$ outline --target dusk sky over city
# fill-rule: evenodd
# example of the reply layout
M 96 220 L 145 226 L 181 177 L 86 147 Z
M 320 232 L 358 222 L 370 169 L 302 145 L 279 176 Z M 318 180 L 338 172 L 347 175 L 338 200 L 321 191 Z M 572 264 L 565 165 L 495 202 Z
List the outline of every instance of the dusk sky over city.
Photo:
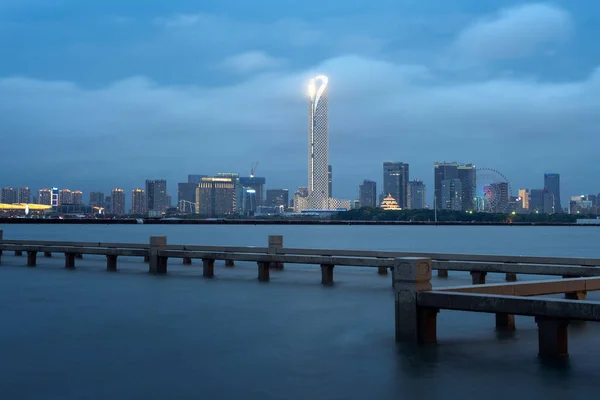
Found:
M 323 73 L 329 77 L 329 160 L 334 170 L 333 196 L 353 200 L 363 179 L 382 180 L 382 161 L 402 161 L 410 164 L 410 178 L 425 181 L 431 202 L 434 161 L 456 161 L 499 170 L 510 180 L 514 195 L 519 187 L 542 188 L 544 172 L 560 172 L 562 197 L 599 192 L 597 159 L 600 143 L 600 51 L 595 38 L 600 35 L 600 3 L 587 0 L 540 2 L 461 0 L 403 0 L 359 1 L 305 0 L 301 2 L 260 1 L 192 0 L 157 1 L 0 0 L 0 186 L 60 187 L 90 191 L 143 187 L 145 179 L 166 178 L 170 195 L 177 195 L 176 183 L 186 181 L 187 175 L 235 171 L 246 177 L 254 161 L 260 161 L 256 176 L 266 176 L 268 188 L 287 188 L 292 192 L 307 184 L 307 85 L 310 78 Z

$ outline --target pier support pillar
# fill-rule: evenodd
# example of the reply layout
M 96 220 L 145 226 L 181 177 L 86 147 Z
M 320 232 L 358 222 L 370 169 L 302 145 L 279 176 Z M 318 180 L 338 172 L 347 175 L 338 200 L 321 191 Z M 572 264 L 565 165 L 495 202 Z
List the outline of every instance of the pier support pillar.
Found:
M 515 273 L 506 273 L 505 280 L 508 282 L 516 282 L 517 280 L 517 274 Z
M 151 256 L 148 255 L 144 256 L 144 261 L 145 263 L 149 263 L 150 259 L 150 257 Z
M 52 257 L 52 253 L 49 251 L 45 251 L 44 253 L 44 257 L 48 258 Z
M 83 254 L 81 253 L 76 253 L 75 257 L 78 259 L 83 259 Z
M 388 275 L 388 268 L 386 267 L 378 267 L 377 273 L 380 275 Z
M 37 256 L 37 251 L 27 251 L 27 266 L 30 267 L 34 267 L 36 266 Z
M 272 263 L 266 262 L 258 262 L 258 280 L 261 282 L 268 282 L 270 279 L 270 264 Z
M 431 259 L 407 257 L 408 258 L 396 258 L 394 262 L 393 277 L 395 297 L 395 336 L 397 342 L 417 343 L 422 344 L 436 342 L 436 318 L 438 310 L 421 307 L 417 305 L 417 295 L 419 291 L 427 291 L 432 289 L 431 281 L 432 275 L 432 268 Z
M 268 254 L 277 254 L 277 249 L 283 248 L 283 235 L 269 235 L 268 240 Z M 280 269 L 284 269 L 284 263 L 280 262 L 271 262 L 270 268 Z
M 539 354 L 540 357 L 546 359 L 558 359 L 568 357 L 568 320 L 544 318 L 542 317 L 536 317 L 536 321 L 538 326 Z
M 225 260 L 225 266 L 228 267 L 234 267 L 235 265 L 234 260 Z
M 23 251 L 20 250 L 16 250 L 14 255 L 17 256 L 21 256 L 23 255 Z
M 150 236 L 149 261 L 149 272 L 156 274 L 167 274 L 167 258 L 158 256 L 160 251 L 166 249 L 167 243 L 167 236 Z
M 449 275 L 448 270 L 444 270 L 438 269 L 437 272 L 437 276 L 441 278 L 448 278 Z
M 472 284 L 474 285 L 485 284 L 486 282 L 486 278 L 487 272 L 473 271 L 470 272 L 470 273 L 472 277 Z
M 322 280 L 322 285 L 330 286 L 334 284 L 334 275 L 333 273 L 335 265 L 332 265 L 323 264 L 322 266 L 321 264 Z
M 192 265 L 192 259 L 189 257 L 183 257 L 183 265 Z
M 513 314 L 501 313 L 495 313 L 496 325 L 496 330 L 510 332 L 515 331 L 516 327 L 515 326 L 515 319 Z
M 71 269 L 75 268 L 75 254 L 73 253 L 65 253 L 65 267 Z
M 565 299 L 570 300 L 586 300 L 587 295 L 587 291 L 580 291 L 576 292 L 571 292 L 565 293 Z
M 202 259 L 203 265 L 203 277 L 207 278 L 211 278 L 214 277 L 214 264 L 215 260 L 213 259 Z
M 113 272 L 117 271 L 117 262 L 118 256 L 116 255 L 110 255 L 110 254 L 106 256 L 107 258 L 107 271 Z

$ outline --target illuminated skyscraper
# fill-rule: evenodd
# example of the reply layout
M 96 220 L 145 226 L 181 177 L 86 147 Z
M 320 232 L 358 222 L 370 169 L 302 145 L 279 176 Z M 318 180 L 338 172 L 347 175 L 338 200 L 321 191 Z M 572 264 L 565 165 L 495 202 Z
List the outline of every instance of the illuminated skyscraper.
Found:
M 72 192 L 68 189 L 61 189 L 59 192 L 59 201 L 58 199 L 59 204 L 73 204 L 73 199 Z
M 552 198 L 551 213 L 559 213 L 563 212 L 561 204 L 560 193 L 560 174 L 554 173 L 545 173 L 544 176 L 544 189 L 549 193 Z
M 329 209 L 329 199 L 328 144 L 328 78 L 325 76 L 318 76 L 311 80 L 309 87 L 308 122 L 309 126 L 308 133 L 308 208 L 319 209 Z
M 146 209 L 149 211 L 157 211 L 162 212 L 166 210 L 167 206 L 167 184 L 166 180 L 146 180 L 145 190 L 146 198 Z
M 140 188 L 132 190 L 132 214 L 142 214 L 146 213 L 146 202 L 145 193 L 143 189 Z
M 100 192 L 90 192 L 90 197 L 89 204 L 90 206 L 103 207 L 105 206 L 105 198 L 104 193 Z
M 14 188 L 8 187 L 1 189 L 0 202 L 6 204 L 13 204 L 17 202 L 17 192 Z
M 123 189 L 117 188 L 111 191 L 111 211 L 113 215 L 125 215 L 125 195 Z
M 79 205 L 83 204 L 83 195 L 81 191 L 77 190 L 73 192 L 72 193 L 72 204 L 76 204 Z
M 52 193 L 50 189 L 40 189 L 38 193 L 39 193 L 38 198 L 38 204 L 45 205 L 51 205 L 52 203 Z

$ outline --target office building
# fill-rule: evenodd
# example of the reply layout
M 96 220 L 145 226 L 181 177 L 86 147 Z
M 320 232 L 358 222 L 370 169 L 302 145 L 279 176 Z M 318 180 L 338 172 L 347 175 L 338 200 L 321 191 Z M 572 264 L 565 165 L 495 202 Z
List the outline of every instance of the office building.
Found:
M 196 213 L 206 217 L 220 217 L 232 215 L 236 212 L 236 186 L 233 178 L 229 177 L 207 177 L 202 178 L 196 189 Z
M 560 174 L 554 173 L 545 173 L 544 176 L 544 189 L 548 192 L 551 197 L 552 207 L 551 213 L 560 213 L 563 211 L 562 209 L 560 197 Z
M 106 212 L 110 214 L 112 209 L 112 197 L 110 196 L 106 196 L 104 199 L 104 205 L 102 206 Z
M 29 188 L 27 187 L 22 187 L 17 189 L 16 198 L 16 202 L 20 204 L 29 204 L 31 201 L 31 193 Z
M 437 161 L 434 165 L 434 207 L 438 209 L 446 209 L 446 205 L 442 199 L 442 181 L 449 180 L 458 179 L 458 164 L 454 162 L 450 163 L 443 162 L 439 163 Z M 462 208 L 462 202 L 461 205 Z
M 457 166 L 457 177 L 461 182 L 461 198 L 462 203 L 461 210 L 467 212 L 476 210 L 476 203 L 475 199 L 476 193 L 476 169 L 475 165 L 471 164 Z
M 288 189 L 268 189 L 266 192 L 266 197 L 265 206 L 271 207 L 282 206 L 286 208 L 289 207 L 289 193 Z
M 73 198 L 71 190 L 67 189 L 61 189 L 59 192 L 59 196 L 58 203 L 61 204 L 73 204 Z
M 254 215 L 257 209 L 258 197 L 256 190 L 250 187 L 243 187 L 241 204 L 242 208 L 242 214 L 245 216 L 250 216 Z
M 545 189 L 531 189 L 529 193 L 529 208 L 530 212 L 535 213 L 540 213 L 549 214 L 553 212 L 554 202 L 553 195 Z
M 1 189 L 0 198 L 0 203 L 7 204 L 13 204 L 17 202 L 17 192 L 14 188 L 8 187 L 6 187 Z
M 374 181 L 365 179 L 361 185 L 359 185 L 359 203 L 360 207 L 369 207 L 373 208 L 377 207 L 377 195 L 376 182 Z
M 132 214 L 144 214 L 147 212 L 146 207 L 147 201 L 146 203 L 145 191 L 140 188 L 132 190 Z
M 408 193 L 409 171 L 409 165 L 402 162 L 383 162 L 383 190 L 382 194 L 385 196 L 390 196 L 394 198 L 400 208 L 404 209 L 408 208 Z
M 52 203 L 52 193 L 50 189 L 40 189 L 38 193 L 38 204 L 43 205 L 51 205 Z
M 409 191 L 408 189 L 409 205 L 410 209 L 422 209 L 426 208 L 426 189 L 425 185 L 422 181 L 418 180 L 414 180 L 409 182 Z
M 519 203 L 519 208 L 524 211 L 528 211 L 530 206 L 529 203 L 529 198 L 530 194 L 528 189 L 519 189 L 518 192 L 518 197 L 520 204 Z
M 329 197 L 333 197 L 332 186 L 333 181 L 332 174 L 332 166 L 330 165 L 328 165 L 328 191 Z
M 239 179 L 240 185 L 244 188 L 248 188 L 254 190 L 257 204 L 257 206 L 264 205 L 265 201 L 264 193 L 264 189 L 266 182 L 266 178 L 262 177 L 251 176 L 249 177 L 240 177 Z
M 233 183 L 235 188 L 234 207 L 234 213 L 241 214 L 242 212 L 242 207 L 241 203 L 243 196 L 243 187 L 240 182 L 240 177 L 238 173 L 226 172 L 217 173 L 217 177 L 222 178 L 230 178 Z M 240 202 L 240 204 L 237 203 Z
M 460 179 L 456 178 L 457 179 L 450 179 L 441 181 L 441 201 L 442 209 L 456 211 L 461 211 L 463 203 L 462 202 L 462 183 Z
M 91 206 L 100 207 L 104 208 L 105 204 L 105 198 L 104 193 L 100 192 L 90 192 L 89 205 Z
M 172 206 L 172 196 L 168 194 L 166 196 L 166 208 L 171 208 Z
M 158 180 L 146 180 L 145 186 L 146 202 L 146 210 L 156 212 L 162 212 L 166 211 L 167 207 L 167 182 L 163 178 Z
M 120 216 L 125 214 L 125 195 L 123 189 L 117 188 L 111 191 L 111 214 L 113 215 Z
M 187 182 L 185 183 L 178 183 L 178 187 L 177 206 L 179 212 L 184 213 L 195 213 L 196 193 L 196 188 L 199 183 L 191 182 Z
M 81 191 L 77 190 L 72 192 L 72 204 L 78 205 L 82 205 L 83 203 L 83 195 Z
M 314 209 L 329 209 L 329 174 L 328 151 L 328 78 L 324 76 L 317 76 L 309 83 L 309 102 L 308 106 L 309 124 L 308 134 L 309 138 L 308 169 L 308 207 Z

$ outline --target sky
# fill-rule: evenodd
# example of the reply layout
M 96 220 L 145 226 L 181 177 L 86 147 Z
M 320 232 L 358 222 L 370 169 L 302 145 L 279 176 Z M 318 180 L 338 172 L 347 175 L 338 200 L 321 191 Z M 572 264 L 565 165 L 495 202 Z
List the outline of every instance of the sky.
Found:
M 498 170 L 510 181 L 513 194 L 520 188 L 543 188 L 543 173 L 560 172 L 563 203 L 572 195 L 600 192 L 598 153 L 600 142 L 600 51 L 593 38 L 600 36 L 600 2 L 585 0 L 530 2 L 503 0 L 305 0 L 301 2 L 209 0 L 134 1 L 110 0 L 0 0 L 0 186 L 65 187 L 90 192 L 143 187 L 145 179 L 167 178 L 169 194 L 177 196 L 176 182 L 185 182 L 187 175 L 235 171 L 246 177 L 255 161 L 260 163 L 255 174 L 267 177 L 267 188 L 287 188 L 292 192 L 307 184 L 307 87 L 310 77 L 323 73 L 329 77 L 329 156 L 333 169 L 333 196 L 353 200 L 363 179 L 376 180 L 381 189 L 383 161 L 402 161 L 410 164 L 410 178 L 424 180 L 432 202 L 434 161 L 455 161 Z

